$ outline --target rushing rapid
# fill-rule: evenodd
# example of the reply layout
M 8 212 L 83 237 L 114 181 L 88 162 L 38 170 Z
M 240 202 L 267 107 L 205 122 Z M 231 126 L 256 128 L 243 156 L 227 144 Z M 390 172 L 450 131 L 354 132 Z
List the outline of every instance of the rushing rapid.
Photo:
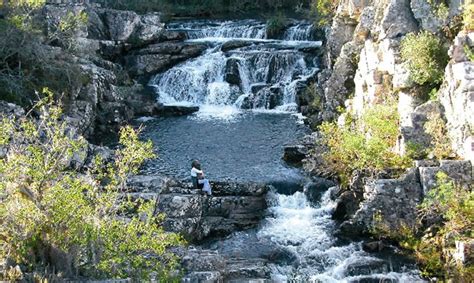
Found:
M 330 199 L 331 189 L 323 193 L 319 203 L 315 204 L 310 203 L 303 192 L 297 192 L 291 195 L 287 195 L 276 193 L 271 194 L 268 201 L 270 205 L 269 211 L 270 215 L 265 219 L 260 228 L 254 231 L 238 232 L 228 239 L 210 246 L 231 261 L 248 261 L 250 270 L 252 264 L 263 262 L 271 282 L 363 282 L 398 282 L 403 283 L 424 282 L 413 264 L 402 256 L 394 253 L 383 253 L 370 254 L 363 251 L 361 242 L 342 242 L 334 234 L 336 230 L 336 224 L 330 217 L 336 204 Z M 246 278 L 236 278 L 236 282 L 242 281 Z

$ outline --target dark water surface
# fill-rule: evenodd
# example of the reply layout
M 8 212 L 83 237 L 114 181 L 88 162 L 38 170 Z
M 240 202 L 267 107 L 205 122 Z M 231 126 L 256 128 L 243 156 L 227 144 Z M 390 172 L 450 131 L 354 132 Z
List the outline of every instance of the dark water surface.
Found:
M 282 160 L 285 145 L 294 143 L 309 131 L 305 126 L 297 123 L 297 118 L 289 114 L 273 113 L 240 112 L 224 119 L 208 118 L 195 115 L 188 117 L 175 117 L 155 119 L 144 123 L 145 129 L 142 136 L 146 139 L 151 139 L 156 146 L 158 158 L 148 163 L 145 170 L 148 173 L 161 173 L 182 178 L 188 178 L 192 159 L 199 159 L 207 176 L 213 180 L 232 180 L 265 182 L 294 181 L 301 179 L 300 173 L 293 168 L 287 167 Z

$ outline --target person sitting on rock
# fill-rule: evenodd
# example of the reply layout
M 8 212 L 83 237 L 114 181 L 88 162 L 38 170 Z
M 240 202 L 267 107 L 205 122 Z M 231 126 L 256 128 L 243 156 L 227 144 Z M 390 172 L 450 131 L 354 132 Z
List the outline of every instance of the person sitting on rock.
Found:
M 212 195 L 212 192 L 210 184 L 208 179 L 205 179 L 204 174 L 205 173 L 201 170 L 201 166 L 198 160 L 194 160 L 192 163 L 191 175 L 193 186 L 196 189 L 202 189 L 202 192 L 206 193 L 208 195 Z
M 213 195 L 212 194 L 212 190 L 208 179 L 205 179 L 204 174 L 205 173 L 198 173 L 197 177 L 198 181 L 198 184 L 202 185 L 202 192 L 203 192 L 209 196 Z
M 198 160 L 195 160 L 192 162 L 191 177 L 194 189 L 200 189 L 201 186 L 199 185 L 198 180 L 198 174 L 202 174 L 203 172 L 201 169 L 201 168 L 200 164 Z

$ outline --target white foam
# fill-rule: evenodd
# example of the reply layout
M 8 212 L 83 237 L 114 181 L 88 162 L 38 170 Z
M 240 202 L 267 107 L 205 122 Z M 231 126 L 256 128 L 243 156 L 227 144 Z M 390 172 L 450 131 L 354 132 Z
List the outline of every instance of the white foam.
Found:
M 336 204 L 330 197 L 332 188 L 323 194 L 319 207 L 312 207 L 303 193 L 297 192 L 290 196 L 276 194 L 273 206 L 269 209 L 273 216 L 268 218 L 261 230 L 258 232 L 258 236 L 271 241 L 294 254 L 298 259 L 298 267 L 296 271 L 293 266 L 289 266 L 274 264 L 270 266 L 272 279 L 279 282 L 295 280 L 299 282 L 351 282 L 366 278 L 384 278 L 393 279 L 399 282 L 422 282 L 419 275 L 416 271 L 406 272 L 392 272 L 386 262 L 363 251 L 361 243 L 353 243 L 341 246 L 336 245 L 333 233 L 335 224 L 331 217 Z M 354 266 L 370 264 L 374 267 L 373 274 L 360 276 L 351 276 L 349 272 Z M 315 265 L 319 266 L 319 271 L 315 269 Z
M 205 104 L 200 106 L 200 110 L 192 116 L 193 119 L 208 120 L 216 119 L 230 121 L 228 122 L 235 120 L 242 112 L 241 110 L 233 106 L 229 105 L 213 105 Z
M 135 120 L 138 122 L 144 123 L 150 121 L 157 119 L 155 117 L 143 116 L 144 117 L 140 117 Z

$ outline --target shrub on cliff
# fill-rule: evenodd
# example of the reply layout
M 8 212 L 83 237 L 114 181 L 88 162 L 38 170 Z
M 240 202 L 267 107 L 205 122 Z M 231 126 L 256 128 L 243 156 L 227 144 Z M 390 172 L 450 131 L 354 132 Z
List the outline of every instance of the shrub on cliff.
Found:
M 339 2 L 338 0 L 312 0 L 311 3 L 311 13 L 317 20 L 317 24 L 321 26 L 325 26 L 331 24 L 332 19 L 337 8 L 337 6 Z
M 266 29 L 267 38 L 276 38 L 283 33 L 285 29 L 288 24 L 288 20 L 285 15 L 281 13 L 277 13 L 271 17 L 267 20 L 267 31 Z
M 456 246 L 456 242 L 472 243 L 474 240 L 474 192 L 472 188 L 462 186 L 457 184 L 443 172 L 437 173 L 437 186 L 429 191 L 419 209 L 419 222 L 421 226 L 418 232 L 411 234 L 403 235 L 402 244 L 406 248 L 413 249 L 423 272 L 425 276 L 431 277 L 435 277 L 454 280 L 454 282 L 472 282 L 474 279 L 474 266 L 473 262 L 467 262 L 463 263 L 453 257 Z
M 82 72 L 75 58 L 69 54 L 70 50 L 64 51 L 47 45 L 60 39 L 65 44 L 61 47 L 68 48 L 73 46 L 74 30 L 87 19 L 85 14 L 74 15 L 68 14 L 65 18 L 60 20 L 47 37 L 43 35 L 42 30 L 37 27 L 43 27 L 34 16 L 39 14 L 44 1 L 9 1 L 9 6 L 4 19 L 0 19 L 0 86 L 0 99 L 23 105 L 30 105 L 32 100 L 35 100 L 34 90 L 46 86 L 58 93 L 71 93 L 87 80 L 87 76 Z
M 471 31 L 474 30 L 474 4 L 471 3 L 471 4 L 466 3 L 465 5 L 463 14 L 464 26 L 467 31 Z
M 397 109 L 393 104 L 385 105 L 379 104 L 366 111 L 360 119 L 350 119 L 346 124 L 341 126 L 334 122 L 330 123 L 326 122 L 320 128 L 323 137 L 322 142 L 328 148 L 328 152 L 323 156 L 324 162 L 328 169 L 338 175 L 341 179 L 343 185 L 347 185 L 353 172 L 358 169 L 381 170 L 389 168 L 405 168 L 411 164 L 410 160 L 406 157 L 402 157 L 393 151 L 395 145 L 399 134 L 398 123 L 398 114 Z
M 84 160 L 88 144 L 61 120 L 61 108 L 53 104 L 52 93 L 46 90 L 46 98 L 38 103 L 29 115 L 20 119 L 0 118 L 0 148 L 3 154 L 0 160 L 0 259 L 7 260 L 10 266 L 19 265 L 23 271 L 57 272 L 66 276 L 84 276 L 96 278 L 122 278 L 149 279 L 153 272 L 160 278 L 169 278 L 176 266 L 176 257 L 168 251 L 169 247 L 181 244 L 182 240 L 178 235 L 165 233 L 156 222 L 162 218 L 154 216 L 154 203 L 137 204 L 120 197 L 126 190 L 126 181 L 130 174 L 137 173 L 139 167 L 144 160 L 153 156 L 151 142 L 139 142 L 137 132 L 127 126 L 120 131 L 120 147 L 115 153 L 115 162 L 104 163 L 100 157 L 95 157 L 89 172 L 80 173 L 72 169 L 73 160 Z M 125 213 L 130 206 L 138 206 L 139 216 Z M 33 120 L 32 116 L 40 117 Z M 18 278 L 4 278 L 13 280 Z
M 406 62 L 412 81 L 420 85 L 429 84 L 439 85 L 442 82 L 444 74 L 444 69 L 447 64 L 449 59 L 446 48 L 444 47 L 442 42 L 439 38 L 427 31 L 423 31 L 417 34 L 412 33 L 407 35 L 402 41 L 401 46 L 401 58 Z

